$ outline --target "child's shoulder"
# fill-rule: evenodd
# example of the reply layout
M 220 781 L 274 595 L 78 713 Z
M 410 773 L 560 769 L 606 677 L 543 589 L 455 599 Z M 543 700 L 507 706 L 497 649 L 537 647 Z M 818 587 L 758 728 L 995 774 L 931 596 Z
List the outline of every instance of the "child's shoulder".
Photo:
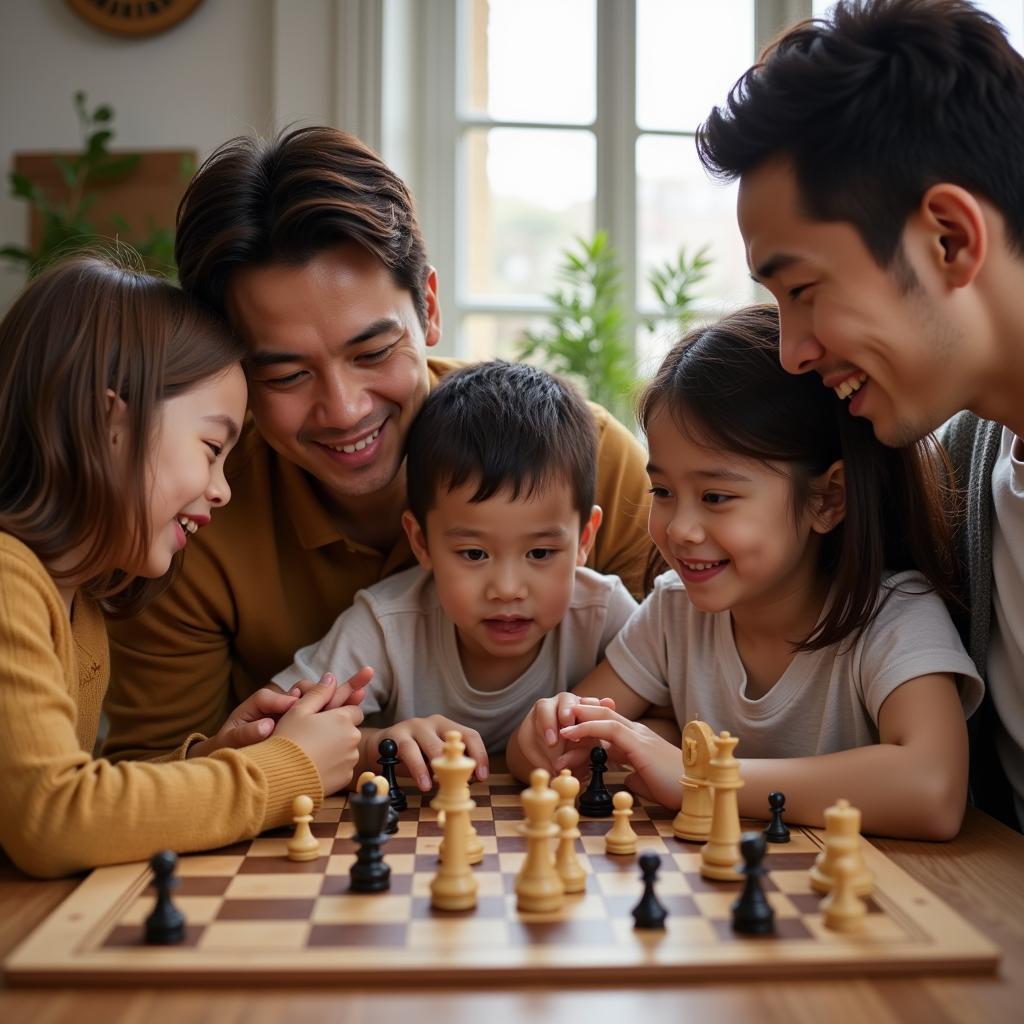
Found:
M 429 612 L 438 605 L 432 574 L 418 565 L 385 578 L 359 591 L 354 601 L 366 604 L 377 618 L 388 615 Z
M 598 604 L 607 604 L 613 597 L 625 594 L 632 598 L 619 576 L 612 574 L 605 574 L 589 568 L 577 566 L 575 573 L 575 584 L 571 606 L 575 608 Z
M 27 600 L 34 604 L 39 600 L 49 609 L 62 608 L 63 604 L 55 583 L 38 556 L 24 543 L 9 533 L 0 531 L 0 592 L 4 606 L 10 609 L 24 609 Z
M 942 599 L 923 575 L 915 569 L 897 572 L 884 572 L 880 581 L 874 616 L 865 628 L 866 636 L 896 628 L 904 629 L 912 622 L 911 631 L 926 624 L 936 624 L 943 634 L 955 635 L 955 628 L 948 610 Z
M 10 533 L 0 531 L 0 565 L 5 570 L 9 569 L 13 570 L 18 569 L 43 579 L 49 579 L 49 575 L 37 555 L 26 545 Z

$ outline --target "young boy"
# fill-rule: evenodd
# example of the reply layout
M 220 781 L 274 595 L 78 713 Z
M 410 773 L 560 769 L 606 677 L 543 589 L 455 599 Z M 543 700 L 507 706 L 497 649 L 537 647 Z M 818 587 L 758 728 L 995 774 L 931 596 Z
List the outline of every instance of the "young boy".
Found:
M 502 750 L 510 733 L 537 700 L 574 687 L 602 659 L 604 650 L 637 605 L 618 577 L 602 575 L 583 567 L 600 525 L 602 512 L 595 504 L 596 435 L 592 415 L 583 399 L 569 385 L 534 367 L 498 361 L 449 373 L 427 399 L 410 430 L 406 453 L 409 508 L 402 521 L 419 566 L 362 590 L 321 641 L 298 651 L 292 666 L 273 679 L 285 691 L 301 679 L 318 678 L 327 669 L 344 679 L 353 674 L 344 667 L 370 665 L 375 671 L 362 706 L 365 716 L 359 768 L 373 766 L 382 737 L 394 738 L 406 770 L 422 791 L 431 788 L 428 760 L 440 754 L 446 730 L 460 728 L 480 778 L 487 776 L 487 751 Z

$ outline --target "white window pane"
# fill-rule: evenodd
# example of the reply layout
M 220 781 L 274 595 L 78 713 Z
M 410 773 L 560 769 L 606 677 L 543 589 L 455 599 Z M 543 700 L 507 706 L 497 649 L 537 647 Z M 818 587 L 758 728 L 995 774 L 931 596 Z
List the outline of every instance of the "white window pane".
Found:
M 482 361 L 500 358 L 515 360 L 519 344 L 526 331 L 543 329 L 545 321 L 543 317 L 517 314 L 470 314 L 463 317 L 461 334 L 460 355 L 470 361 Z
M 746 263 L 743 243 L 736 221 L 736 184 L 722 185 L 710 180 L 699 163 L 693 138 L 645 135 L 637 141 L 637 230 L 638 270 L 637 291 L 641 308 L 655 308 L 655 296 L 647 280 L 651 268 L 675 259 L 683 245 L 690 256 L 705 245 L 712 261 L 708 276 L 698 290 L 702 308 L 720 311 L 754 301 L 754 289 Z
M 724 98 L 737 79 L 747 70 L 755 57 L 754 0 L 716 0 L 712 3 L 671 0 L 637 0 L 637 123 L 641 128 L 692 132 Z
M 577 236 L 590 237 L 594 230 L 594 201 L 596 184 L 595 139 L 590 131 L 498 129 L 472 129 L 465 134 L 466 181 L 464 287 L 470 298 L 516 295 L 539 298 L 552 289 L 562 253 Z
M 469 50 L 469 64 L 464 75 L 464 105 L 472 114 L 488 116 L 496 120 L 554 123 L 590 124 L 596 113 L 596 23 L 595 0 L 471 0 L 463 6 Z

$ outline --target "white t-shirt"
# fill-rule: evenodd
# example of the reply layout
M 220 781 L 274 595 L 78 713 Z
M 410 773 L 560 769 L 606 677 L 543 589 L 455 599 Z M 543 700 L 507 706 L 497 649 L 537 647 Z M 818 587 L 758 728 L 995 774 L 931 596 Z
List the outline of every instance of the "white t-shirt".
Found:
M 1018 820 L 1024 827 L 1024 444 L 1010 429 L 1003 427 L 1000 451 L 992 470 L 993 517 L 992 530 L 993 546 L 992 555 L 993 575 L 991 628 L 986 676 L 998 718 L 997 732 L 994 739 L 1001 764 L 1012 787 Z
M 274 683 L 286 690 L 299 679 L 316 679 L 329 670 L 342 682 L 366 664 L 376 670 L 362 705 L 367 727 L 380 728 L 409 718 L 440 714 L 480 733 L 489 752 L 498 752 L 537 700 L 575 687 L 602 659 L 606 647 L 638 606 L 618 577 L 603 575 L 586 568 L 577 567 L 572 602 L 561 623 L 544 637 L 536 659 L 521 676 L 501 690 L 485 692 L 472 688 L 461 666 L 455 628 L 438 600 L 432 575 L 417 567 L 388 578 L 356 594 L 352 607 L 340 615 L 324 639 L 297 652 L 292 666 L 274 676 Z
M 607 650 L 607 661 L 626 684 L 654 705 L 671 705 L 678 723 L 700 718 L 716 730 L 727 730 L 740 737 L 738 757 L 779 758 L 819 755 L 878 742 L 878 714 L 884 700 L 903 682 L 930 673 L 956 673 L 965 714 L 969 716 L 981 703 L 984 687 L 939 597 L 922 591 L 927 585 L 918 573 L 901 573 L 884 580 L 883 587 L 898 588 L 856 640 L 812 652 L 798 652 L 778 681 L 764 696 L 752 700 L 745 695 L 746 674 L 735 644 L 730 612 L 704 613 L 693 606 L 678 575 L 671 571 L 657 578 L 655 588 Z

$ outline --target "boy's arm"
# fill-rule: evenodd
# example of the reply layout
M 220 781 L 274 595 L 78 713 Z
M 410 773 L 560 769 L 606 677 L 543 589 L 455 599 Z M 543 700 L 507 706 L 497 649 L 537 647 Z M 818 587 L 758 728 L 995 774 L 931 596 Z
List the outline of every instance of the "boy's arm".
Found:
M 968 756 L 966 722 L 952 675 L 936 674 L 915 678 L 899 686 L 883 703 L 879 713 L 880 743 L 815 757 L 784 759 L 741 759 L 744 786 L 739 792 L 740 813 L 766 819 L 768 793 L 777 790 L 786 793 L 787 816 L 793 821 L 822 826 L 824 809 L 843 796 L 861 810 L 863 831 L 907 839 L 949 840 L 959 832 L 966 803 Z M 742 754 L 742 736 L 738 750 Z

